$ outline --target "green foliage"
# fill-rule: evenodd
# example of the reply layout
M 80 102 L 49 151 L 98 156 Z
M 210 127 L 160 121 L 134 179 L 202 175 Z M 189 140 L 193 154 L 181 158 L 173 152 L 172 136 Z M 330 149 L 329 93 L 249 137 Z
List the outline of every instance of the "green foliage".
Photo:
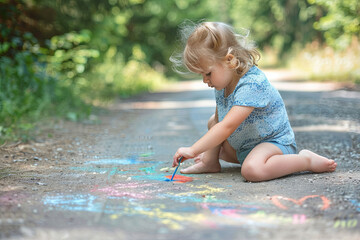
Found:
M 262 49 L 269 46 L 282 56 L 290 51 L 294 47 L 302 46 L 318 37 L 315 29 L 313 29 L 313 24 L 318 16 L 318 7 L 310 4 L 305 0 L 271 0 L 267 1 L 255 0 L 249 1 L 233 0 L 230 10 L 230 15 L 234 26 L 238 28 L 243 28 L 250 29 L 252 37 L 256 40 L 258 46 Z
M 37 41 L 31 33 L 21 33 L 12 23 L 8 23 L 1 21 L 0 24 L 1 28 L 0 49 L 0 113 L 0 138 L 6 138 L 13 135 L 14 131 L 20 130 L 28 132 L 32 125 L 24 121 L 24 115 L 28 118 L 35 118 L 39 116 L 50 100 L 54 84 L 54 79 L 48 77 L 43 75 L 43 66 L 36 60 L 39 55 L 36 50 L 37 46 Z M 1 15 L 7 17 L 12 20 L 16 20 L 20 12 L 14 6 L 2 4 L 0 10 Z
M 166 0 L 162 1 L 154 0 L 119 0 L 110 0 L 106 1 L 100 0 L 80 0 L 76 1 L 72 0 L 62 0 L 60 9 L 56 1 L 42 0 L 37 0 L 37 8 L 50 8 L 56 12 L 53 27 L 55 35 L 72 31 L 78 32 L 82 29 L 89 29 L 91 32 L 91 39 L 88 45 L 91 49 L 95 49 L 100 52 L 100 56 L 92 64 L 103 62 L 105 55 L 109 48 L 116 47 L 116 52 L 122 55 L 125 63 L 133 58 L 133 46 L 140 46 L 145 55 L 143 61 L 152 67 L 161 65 L 166 66 L 162 69 L 167 75 L 172 73 L 168 59 L 176 46 L 177 42 L 177 33 L 179 24 L 185 19 L 189 19 L 196 22 L 202 19 L 219 20 L 217 16 L 226 16 L 225 9 L 218 6 L 225 4 L 214 1 L 206 0 Z M 41 17 L 35 20 L 42 23 L 49 18 L 44 16 L 42 20 Z
M 324 7 L 328 12 L 327 14 L 314 23 L 314 29 L 324 32 L 324 36 L 327 43 L 331 46 L 342 50 L 347 48 L 351 44 L 353 36 L 360 37 L 360 2 L 357 0 L 334 0 L 330 1 L 324 0 L 309 0 L 310 4 L 317 5 Z
M 37 40 L 31 33 L 23 31 L 17 24 L 21 13 L 20 9 L 24 7 L 21 1 L 15 1 L 10 4 L 5 3 L 0 5 L 0 12 L 2 17 L 4 16 L 11 20 L 11 22 L 1 21 L 0 58 L 0 142 L 8 139 L 19 138 L 27 140 L 30 132 L 35 126 L 34 122 L 40 119 L 46 115 L 57 114 L 64 115 L 72 109 L 81 109 L 81 115 L 88 114 L 88 108 L 80 99 L 76 98 L 72 89 L 59 80 L 58 76 L 62 76 L 57 68 L 56 74 L 49 74 L 49 69 L 55 69 L 59 61 L 54 61 L 54 63 L 47 63 L 44 61 L 47 57 L 43 54 L 52 50 L 41 48 Z M 83 62 L 82 55 L 78 52 L 77 66 Z M 73 42 L 81 42 L 81 38 L 72 38 Z
M 89 64 L 88 64 L 90 59 L 99 57 L 99 51 L 95 49 L 91 49 L 88 44 L 91 39 L 91 32 L 88 30 L 82 30 L 78 33 L 74 32 L 66 33 L 67 34 L 52 37 L 44 60 L 47 62 L 47 73 L 52 76 L 57 77 L 60 81 L 62 86 L 71 87 L 76 94 L 79 94 L 78 85 L 78 81 L 83 80 L 83 75 Z
M 1 90 L 0 95 L 0 124 L 1 130 L 0 134 L 11 136 L 12 128 L 16 129 L 19 124 L 19 128 L 28 131 L 29 127 L 23 128 L 30 125 L 23 121 L 27 118 L 35 119 L 38 118 L 51 101 L 52 95 L 54 92 L 55 80 L 52 78 L 45 75 L 44 70 L 40 63 L 36 61 L 35 55 L 27 51 L 23 51 L 15 54 L 14 58 L 10 58 L 4 56 L 0 58 L 0 86 Z

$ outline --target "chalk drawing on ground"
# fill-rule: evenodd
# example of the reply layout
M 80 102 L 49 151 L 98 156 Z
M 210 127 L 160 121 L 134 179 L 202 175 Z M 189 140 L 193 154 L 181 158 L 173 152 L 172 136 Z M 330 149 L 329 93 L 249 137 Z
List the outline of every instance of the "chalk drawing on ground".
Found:
M 297 205 L 303 205 L 305 201 L 306 201 L 309 199 L 314 199 L 318 200 L 319 198 L 321 201 L 321 205 L 320 203 L 319 207 L 321 210 L 325 210 L 329 208 L 330 204 L 330 200 L 324 196 L 320 195 L 308 195 L 310 196 L 305 196 L 299 199 L 299 200 L 291 198 L 280 196 L 275 196 L 271 197 L 273 204 L 280 208 L 285 210 L 289 209 L 289 204 L 286 203 L 290 202 Z

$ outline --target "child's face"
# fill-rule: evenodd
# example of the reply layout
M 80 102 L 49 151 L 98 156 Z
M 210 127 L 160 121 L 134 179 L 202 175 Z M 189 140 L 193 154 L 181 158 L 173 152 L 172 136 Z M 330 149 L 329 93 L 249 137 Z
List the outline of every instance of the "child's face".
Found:
M 204 71 L 199 73 L 203 76 L 203 82 L 207 84 L 208 84 L 209 87 L 213 88 L 213 87 L 218 90 L 222 90 L 223 89 L 231 83 L 234 78 L 234 71 L 228 67 L 226 63 L 224 62 L 220 62 L 208 67 L 209 66 L 204 66 L 200 64 L 203 70 Z

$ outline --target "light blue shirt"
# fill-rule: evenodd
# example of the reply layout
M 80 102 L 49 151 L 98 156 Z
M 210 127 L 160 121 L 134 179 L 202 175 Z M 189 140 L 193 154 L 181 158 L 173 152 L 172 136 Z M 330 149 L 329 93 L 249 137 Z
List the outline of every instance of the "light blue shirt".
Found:
M 296 146 L 294 134 L 289 122 L 284 103 L 278 91 L 272 86 L 263 72 L 254 65 L 239 81 L 233 92 L 228 97 L 224 98 L 224 89 L 220 90 L 215 90 L 215 94 L 219 121 L 222 121 L 231 108 L 236 105 L 254 107 L 253 111 L 245 120 L 230 136 L 227 140 L 236 151 L 239 160 L 240 153 L 250 150 L 260 143 L 272 141 L 284 145 L 292 145 Z

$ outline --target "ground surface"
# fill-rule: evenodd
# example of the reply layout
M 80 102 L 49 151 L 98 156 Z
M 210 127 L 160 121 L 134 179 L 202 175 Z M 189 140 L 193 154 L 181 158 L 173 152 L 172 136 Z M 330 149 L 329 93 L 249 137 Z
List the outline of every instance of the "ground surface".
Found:
M 215 239 L 360 239 L 360 92 L 339 89 L 335 84 L 314 84 L 276 79 L 276 72 L 267 72 L 284 99 L 299 148 L 307 148 L 334 159 L 339 164 L 335 173 L 317 174 L 301 173 L 268 182 L 258 183 L 245 182 L 241 176 L 239 165 L 222 163 L 222 173 L 216 174 L 186 175 L 191 178 L 192 182 L 165 182 L 166 177 L 174 172 L 171 168 L 172 156 L 178 147 L 190 145 L 205 132 L 207 119 L 214 111 L 213 91 L 197 82 L 189 82 L 178 84 L 165 91 L 141 96 L 114 104 L 107 113 L 99 116 L 100 124 L 81 124 L 60 122 L 29 144 L 7 145 L 0 148 L 0 238 L 11 239 Z M 189 160 L 180 167 L 192 164 Z

